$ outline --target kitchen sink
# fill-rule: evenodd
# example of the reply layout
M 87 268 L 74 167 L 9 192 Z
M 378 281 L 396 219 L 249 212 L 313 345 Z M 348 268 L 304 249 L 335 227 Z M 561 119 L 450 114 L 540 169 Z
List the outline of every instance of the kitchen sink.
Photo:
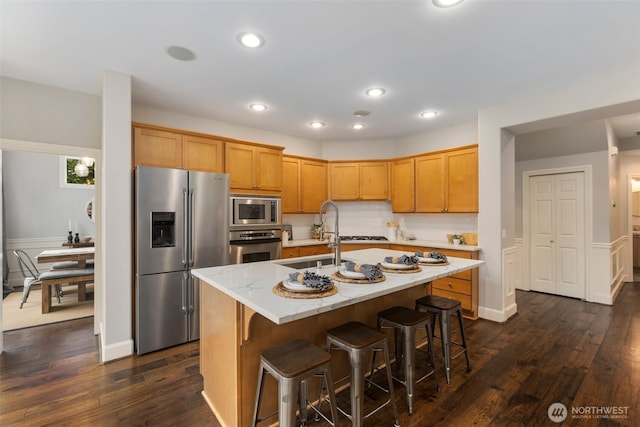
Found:
M 331 257 L 326 257 L 309 260 L 296 261 L 292 261 L 278 262 L 278 264 L 295 269 L 304 269 L 309 268 L 316 267 L 318 261 L 320 261 L 323 266 L 333 264 L 334 260 L 334 256 L 329 256 Z

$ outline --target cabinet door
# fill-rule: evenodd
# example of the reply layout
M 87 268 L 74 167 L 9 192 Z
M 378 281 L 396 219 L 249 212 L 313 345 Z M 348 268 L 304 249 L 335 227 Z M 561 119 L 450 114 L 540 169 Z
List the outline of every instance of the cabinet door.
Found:
M 359 167 L 358 163 L 333 163 L 329 165 L 330 183 L 331 187 L 330 196 L 333 200 L 359 200 Z
M 448 153 L 446 157 L 447 181 L 447 197 L 446 206 L 447 212 L 478 212 L 478 156 L 477 147 L 467 149 L 459 150 Z
M 300 212 L 311 213 L 309 212 L 318 213 L 323 202 L 328 199 L 327 182 L 327 163 L 304 159 L 300 161 Z
M 282 187 L 282 152 L 283 151 L 259 147 L 255 147 L 255 153 L 254 157 L 255 161 L 255 188 L 261 190 L 268 190 L 281 191 Z
M 224 159 L 223 154 L 224 142 L 216 139 L 193 136 L 188 135 L 184 135 L 182 140 L 183 142 L 183 167 L 188 170 L 219 173 L 224 172 Z
M 281 198 L 282 210 L 283 213 L 298 213 L 300 210 L 300 203 L 299 199 L 300 189 L 299 183 L 300 179 L 300 160 L 283 156 L 282 167 L 282 171 L 283 181 Z
M 398 160 L 391 163 L 391 192 L 392 212 L 415 212 L 415 158 L 404 159 Z
M 254 162 L 254 147 L 248 145 L 233 143 L 227 143 L 225 151 L 225 170 L 230 176 L 230 188 L 254 190 L 254 172 L 253 168 Z
M 152 166 L 170 168 L 182 168 L 182 136 L 176 133 L 152 129 L 142 128 L 135 127 L 134 130 L 134 155 L 133 166 Z
M 360 196 L 360 200 L 388 200 L 389 197 L 388 172 L 389 167 L 387 162 L 364 162 L 359 164 L 360 172 L 360 185 L 359 190 Z
M 416 190 L 415 194 L 416 212 L 445 212 L 445 169 L 444 154 L 428 155 L 420 156 L 415 159 L 415 170 Z

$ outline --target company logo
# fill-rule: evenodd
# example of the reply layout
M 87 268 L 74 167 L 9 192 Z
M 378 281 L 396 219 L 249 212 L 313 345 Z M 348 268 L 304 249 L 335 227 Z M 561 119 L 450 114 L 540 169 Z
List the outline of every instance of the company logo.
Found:
M 550 420 L 556 423 L 562 423 L 567 417 L 568 411 L 565 405 L 557 402 L 550 405 L 548 409 L 548 416 Z

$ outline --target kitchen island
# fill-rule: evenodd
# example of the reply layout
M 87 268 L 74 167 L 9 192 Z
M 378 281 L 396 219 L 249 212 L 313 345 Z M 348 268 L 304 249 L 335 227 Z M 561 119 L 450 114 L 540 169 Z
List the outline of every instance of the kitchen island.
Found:
M 283 264 L 295 261 L 312 260 L 328 256 L 324 255 L 199 269 L 191 271 L 200 281 L 200 367 L 204 382 L 203 395 L 220 423 L 226 426 L 246 426 L 251 424 L 260 354 L 265 349 L 296 338 L 304 338 L 324 348 L 326 340 L 325 330 L 355 319 L 375 328 L 378 312 L 395 305 L 413 306 L 416 299 L 427 294 L 428 285 L 432 280 L 478 267 L 485 261 L 449 257 L 449 264 L 444 266 L 422 266 L 422 271 L 414 273 L 385 273 L 386 281 L 370 284 L 356 284 L 336 282 L 337 294 L 322 298 L 296 299 L 275 295 L 273 288 L 295 270 Z M 383 249 L 365 249 L 345 253 L 342 259 L 359 263 L 376 264 L 384 260 L 384 256 L 399 256 L 407 253 Z M 263 406 L 265 413 L 277 407 L 276 381 L 268 381 Z M 348 360 L 341 354 L 335 353 L 334 378 L 341 378 L 348 370 Z M 336 266 L 324 266 L 319 273 L 329 276 L 336 271 Z

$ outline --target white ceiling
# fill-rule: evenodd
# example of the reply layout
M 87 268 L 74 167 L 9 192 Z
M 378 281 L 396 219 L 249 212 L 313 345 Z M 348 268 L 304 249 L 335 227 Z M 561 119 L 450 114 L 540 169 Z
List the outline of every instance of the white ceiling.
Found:
M 239 1 L 0 1 L 0 75 L 100 95 L 103 69 L 110 69 L 132 75 L 133 104 L 146 105 L 311 139 L 328 141 L 386 139 L 420 133 L 474 119 L 481 108 L 563 87 L 578 78 L 590 78 L 617 70 L 640 70 L 640 0 L 467 0 L 456 8 L 438 9 L 429 0 Z M 612 120 L 619 138 L 633 137 L 640 128 L 640 114 Z M 236 34 L 250 30 L 260 32 L 266 40 L 265 47 L 252 51 L 237 44 Z M 169 58 L 164 49 L 173 45 L 188 47 L 197 55 L 194 61 L 184 62 Z M 377 100 L 366 97 L 363 90 L 373 86 L 383 86 L 388 92 Z M 417 118 L 419 112 L 432 108 L 442 113 L 432 121 Z M 270 105 L 267 112 L 252 113 L 246 106 L 257 101 Z M 352 113 L 358 110 L 371 110 L 371 116 L 357 120 Z M 316 131 L 307 125 L 314 119 L 328 124 Z M 357 133 L 349 128 L 356 120 L 367 126 Z

